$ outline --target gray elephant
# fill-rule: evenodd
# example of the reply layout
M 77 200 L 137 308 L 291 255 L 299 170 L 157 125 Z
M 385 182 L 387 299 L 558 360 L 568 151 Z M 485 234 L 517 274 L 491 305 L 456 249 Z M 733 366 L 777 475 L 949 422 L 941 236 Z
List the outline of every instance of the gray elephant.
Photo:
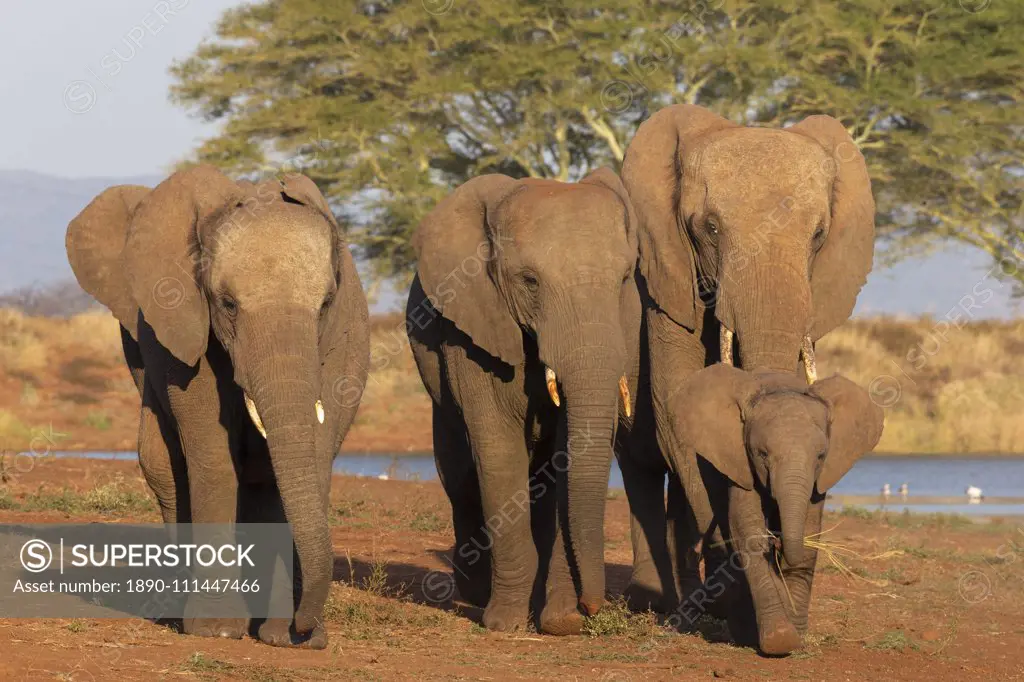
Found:
M 684 379 L 707 365 L 720 361 L 748 369 L 798 370 L 801 360 L 808 381 L 815 377 L 814 342 L 848 318 L 873 262 L 874 204 L 865 161 L 844 127 L 830 116 L 812 116 L 786 129 L 742 127 L 693 104 L 663 108 L 641 126 L 626 152 L 622 177 L 639 219 L 640 286 L 644 307 L 645 378 L 649 377 L 652 424 L 636 431 L 647 434 L 620 461 L 631 510 L 634 566 L 626 598 L 639 607 L 672 610 L 678 602 L 680 568 L 678 551 L 690 513 L 680 482 L 670 476 L 667 507 L 662 497 L 672 446 L 670 396 Z
M 345 239 L 328 205 L 312 181 L 298 174 L 259 184 L 232 181 L 212 166 L 203 165 L 177 172 L 154 188 L 114 186 L 101 193 L 69 224 L 66 240 L 69 261 L 81 286 L 111 310 L 120 323 L 125 357 L 142 399 L 139 445 L 140 465 L 167 523 L 290 522 L 298 561 L 298 604 L 293 619 L 269 619 L 259 627 L 259 639 L 274 645 L 324 648 L 327 638 L 320 621 L 334 567 L 327 515 L 332 461 L 354 417 L 365 382 L 369 356 L 368 307 Z M 203 636 L 241 637 L 249 625 L 242 619 L 187 619 L 184 631 Z
M 684 549 L 689 577 L 697 579 L 702 547 L 725 541 L 734 554 L 729 562 L 706 563 L 707 584 L 684 595 L 679 613 L 693 620 L 713 597 L 724 593 L 714 583 L 724 586 L 737 582 L 738 575 L 725 575 L 732 569 L 742 567 L 754 609 L 736 602 L 734 592 L 725 601 L 732 632 L 739 641 L 757 645 L 765 654 L 786 654 L 798 647 L 805 631 L 817 551 L 804 545 L 804 538 L 819 535 L 826 492 L 866 453 L 875 447 L 883 430 L 883 413 L 864 389 L 838 374 L 809 386 L 798 374 L 761 371 L 751 373 L 721 363 L 695 373 L 683 383 L 668 404 L 674 416 L 670 425 L 672 468 L 681 480 L 694 513 L 695 528 Z M 776 559 L 776 540 L 781 543 L 781 556 Z M 751 611 L 757 623 L 750 622 Z
M 420 259 L 407 310 L 409 338 L 422 379 L 433 402 L 433 434 L 436 465 L 452 506 L 455 533 L 454 574 L 462 597 L 485 608 L 483 622 L 491 630 L 510 630 L 525 626 L 535 583 L 545 589 L 537 625 L 551 635 L 579 632 L 583 613 L 595 614 L 604 599 L 603 522 L 613 441 L 629 432 L 638 368 L 640 301 L 635 286 L 636 224 L 630 202 L 616 174 L 603 168 L 576 184 L 488 175 L 468 181 L 438 205 L 419 227 L 414 242 Z

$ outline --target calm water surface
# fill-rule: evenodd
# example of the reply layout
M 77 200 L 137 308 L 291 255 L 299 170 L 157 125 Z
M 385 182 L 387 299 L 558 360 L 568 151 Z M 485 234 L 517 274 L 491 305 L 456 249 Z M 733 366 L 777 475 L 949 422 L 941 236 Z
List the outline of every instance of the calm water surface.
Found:
M 906 507 L 916 512 L 940 511 L 990 515 L 1007 514 L 1024 514 L 1024 458 L 978 456 L 970 458 L 921 455 L 861 459 L 831 492 L 836 495 L 877 495 L 884 483 L 890 484 L 893 494 L 886 507 L 897 510 L 904 508 L 896 492 L 902 483 L 908 483 L 910 496 L 963 496 L 965 487 L 972 485 L 982 489 L 986 497 L 1021 497 L 1020 505 L 911 505 Z M 362 454 L 346 453 L 335 459 L 334 471 L 339 474 L 397 480 L 437 480 L 437 473 L 431 453 Z M 95 453 L 58 453 L 57 457 L 80 457 L 104 459 L 137 460 L 136 453 Z M 610 474 L 610 488 L 622 489 L 622 476 L 614 461 Z

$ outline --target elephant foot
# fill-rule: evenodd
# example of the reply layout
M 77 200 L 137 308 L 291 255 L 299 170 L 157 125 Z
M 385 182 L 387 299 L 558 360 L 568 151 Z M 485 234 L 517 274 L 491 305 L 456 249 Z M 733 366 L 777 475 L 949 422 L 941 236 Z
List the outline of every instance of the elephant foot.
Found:
M 320 650 L 326 648 L 327 642 L 327 634 L 325 628 L 321 625 L 316 626 L 313 630 L 307 633 L 297 633 L 294 629 L 292 619 L 275 618 L 268 619 L 259 627 L 258 634 L 260 641 L 271 646 Z
M 770 619 L 759 627 L 759 647 L 762 653 L 771 656 L 780 656 L 788 654 L 801 647 L 801 638 L 796 628 L 784 617 Z
M 540 615 L 539 624 L 542 633 L 560 636 L 578 634 L 582 631 L 584 617 L 577 607 L 577 600 L 574 593 L 554 594 L 547 601 Z
M 248 619 L 240 618 L 222 619 L 200 618 L 185 618 L 183 622 L 183 633 L 201 637 L 217 637 L 233 639 L 241 639 L 248 629 Z
M 528 616 L 528 604 L 516 605 L 504 603 L 490 603 L 483 613 L 483 626 L 489 630 L 504 632 L 510 632 L 518 630 L 525 630 Z

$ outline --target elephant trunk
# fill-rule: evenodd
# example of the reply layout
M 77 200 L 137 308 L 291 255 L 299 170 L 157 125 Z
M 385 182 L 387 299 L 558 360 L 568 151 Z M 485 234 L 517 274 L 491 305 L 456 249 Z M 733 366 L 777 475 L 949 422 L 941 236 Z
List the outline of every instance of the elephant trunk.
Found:
M 316 429 L 322 428 L 323 410 L 320 400 L 320 383 L 316 320 L 313 315 L 301 314 L 278 322 L 262 323 L 258 329 L 250 329 L 252 349 L 248 376 L 252 402 L 265 430 L 272 466 L 280 493 L 286 518 L 291 526 L 301 577 L 301 594 L 295 617 L 295 630 L 300 633 L 311 632 L 320 621 L 333 573 L 333 556 L 326 511 L 326 482 L 322 480 L 324 471 L 316 455 Z
M 803 559 L 805 527 L 808 506 L 812 491 L 813 479 L 801 471 L 788 472 L 788 473 L 772 482 L 774 493 L 779 509 L 779 515 L 781 528 L 783 556 L 789 566 L 798 566 Z
M 723 327 L 720 344 L 723 360 L 733 344 L 738 345 L 739 364 L 744 370 L 765 369 L 794 371 L 804 346 L 811 315 L 810 283 L 806 273 L 785 263 L 780 256 L 765 264 L 749 265 L 743 268 L 727 268 L 720 279 L 720 289 L 716 304 L 716 315 Z
M 567 505 L 570 539 L 581 582 L 580 606 L 589 615 L 595 615 L 602 605 L 605 591 L 604 552 L 604 520 L 610 467 L 613 454 L 613 443 L 618 416 L 620 372 L 611 369 L 609 362 L 601 361 L 567 371 L 563 384 L 566 400 L 566 424 L 568 460 L 567 485 Z
M 626 361 L 626 347 L 616 306 L 609 300 L 605 306 L 597 306 L 592 302 L 576 302 L 569 310 L 607 310 L 605 315 L 574 320 L 562 329 L 539 329 L 538 346 L 541 363 L 556 373 L 562 392 L 562 412 L 568 460 L 564 500 L 568 521 L 568 535 L 580 582 L 579 606 L 589 615 L 597 613 L 603 603 L 605 591 L 604 552 L 604 521 L 609 475 L 621 402 L 629 400 L 628 387 L 623 377 Z M 560 524 L 566 516 L 560 513 Z

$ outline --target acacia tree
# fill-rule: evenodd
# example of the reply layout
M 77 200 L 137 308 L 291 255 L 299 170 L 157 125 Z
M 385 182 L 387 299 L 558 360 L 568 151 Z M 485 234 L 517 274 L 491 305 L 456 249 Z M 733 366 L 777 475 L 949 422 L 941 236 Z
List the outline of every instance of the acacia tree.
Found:
M 496 0 L 270 0 L 228 11 L 217 24 L 216 37 L 174 68 L 173 100 L 224 126 L 197 150 L 196 158 L 245 175 L 294 165 L 312 177 L 345 216 L 378 275 L 407 277 L 413 266 L 409 239 L 412 229 L 439 199 L 471 176 L 492 172 L 575 181 L 600 165 L 617 166 L 636 127 L 651 111 L 674 102 L 701 103 L 740 123 L 783 125 L 813 113 L 828 113 L 842 120 L 866 154 L 878 198 L 881 225 L 900 255 L 940 238 L 960 239 L 1001 258 L 1020 241 L 1021 88 L 1023 9 L 1019 0 L 982 7 L 983 0 L 890 3 L 874 0 L 823 3 L 810 0 L 699 0 L 691 4 L 654 0 L 614 0 L 509 3 Z

